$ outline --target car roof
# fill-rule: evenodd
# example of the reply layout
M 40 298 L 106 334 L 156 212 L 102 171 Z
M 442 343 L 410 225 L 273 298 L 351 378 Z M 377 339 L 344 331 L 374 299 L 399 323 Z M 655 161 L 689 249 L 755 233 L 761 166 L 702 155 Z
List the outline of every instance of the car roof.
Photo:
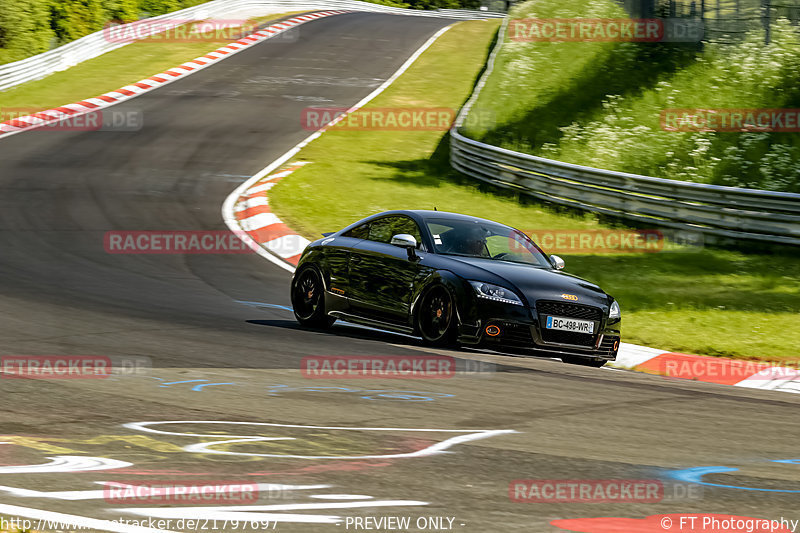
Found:
M 505 225 L 498 222 L 469 215 L 435 210 L 397 210 L 384 212 L 372 216 L 382 216 L 394 214 L 402 214 L 414 216 L 417 218 L 427 219 L 434 218 L 444 218 L 465 220 L 487 222 L 496 224 Z
M 427 210 L 392 210 L 374 214 L 353 223 L 339 230 L 336 234 L 342 234 L 360 225 L 381 217 L 392 215 L 404 215 L 412 218 L 421 223 L 432 218 L 444 218 L 469 221 L 485 222 L 510 227 L 501 223 L 468 215 L 443 211 Z

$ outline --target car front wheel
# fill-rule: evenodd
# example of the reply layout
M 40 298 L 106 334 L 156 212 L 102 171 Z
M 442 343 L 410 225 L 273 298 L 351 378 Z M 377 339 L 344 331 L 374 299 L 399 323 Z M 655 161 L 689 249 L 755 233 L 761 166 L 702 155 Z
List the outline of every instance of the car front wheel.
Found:
M 315 268 L 307 267 L 295 276 L 292 283 L 291 296 L 294 314 L 298 322 L 302 325 L 317 328 L 326 328 L 331 326 L 336 319 L 327 316 L 325 308 L 324 287 L 321 277 Z
M 428 344 L 436 346 L 452 346 L 456 344 L 456 313 L 454 300 L 450 293 L 444 286 L 436 285 L 425 292 L 420 301 L 417 313 L 417 328 L 424 341 Z

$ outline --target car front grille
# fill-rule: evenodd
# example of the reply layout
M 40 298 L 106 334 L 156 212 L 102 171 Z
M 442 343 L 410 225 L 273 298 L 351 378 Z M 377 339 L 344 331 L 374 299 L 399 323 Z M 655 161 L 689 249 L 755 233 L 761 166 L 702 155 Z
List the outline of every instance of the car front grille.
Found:
M 540 300 L 536 302 L 536 308 L 539 315 L 554 316 L 587 320 L 601 321 L 603 316 L 603 310 L 597 307 L 553 301 Z
M 531 348 L 535 345 L 531 331 L 531 325 L 527 324 L 505 321 L 492 321 L 487 324 L 487 327 L 492 325 L 496 326 L 500 329 L 500 333 L 495 336 L 485 336 L 484 341 L 491 343 L 495 343 L 507 346 Z
M 517 346 L 533 346 L 533 340 L 529 326 L 525 324 L 511 323 L 502 323 L 503 333 L 502 343 Z

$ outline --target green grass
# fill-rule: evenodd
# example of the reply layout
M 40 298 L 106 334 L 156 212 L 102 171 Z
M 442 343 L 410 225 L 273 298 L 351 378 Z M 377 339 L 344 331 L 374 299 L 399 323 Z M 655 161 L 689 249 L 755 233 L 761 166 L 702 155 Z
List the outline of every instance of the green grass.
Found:
M 478 123 L 465 129 L 468 136 L 511 149 L 529 152 L 539 149 L 543 144 L 556 142 L 563 136 L 560 128 L 585 119 L 602 106 L 607 94 L 636 94 L 655 84 L 664 75 L 674 72 L 693 59 L 695 52 L 693 46 L 627 42 L 525 42 L 515 38 L 526 25 L 515 23 L 526 19 L 573 18 L 604 18 L 617 19 L 627 17 L 624 10 L 615 0 L 538 0 L 517 5 L 510 13 L 511 20 L 503 47 L 497 57 L 495 68 L 477 102 L 476 108 L 488 110 L 496 116 L 496 123 Z
M 672 132 L 661 129 L 660 116 L 663 109 L 710 109 L 797 108 L 800 104 L 800 35 L 786 23 L 773 25 L 773 41 L 768 47 L 763 46 L 763 33 L 754 31 L 742 42 L 735 45 L 710 45 L 696 61 L 638 95 L 607 98 L 603 108 L 563 129 L 564 136 L 555 144 L 542 147 L 539 153 L 547 157 L 611 169 L 688 181 L 793 192 L 800 192 L 800 140 L 795 132 Z
M 75 102 L 109 92 L 159 73 L 208 53 L 231 42 L 227 41 L 175 42 L 142 41 L 128 45 L 39 80 L 29 82 L 0 93 L 0 114 L 4 108 L 17 108 L 48 109 Z M 261 23 L 283 17 L 294 13 L 282 13 L 254 19 Z
M 497 66 L 477 104 L 497 114 L 497 124 L 470 127 L 465 131 L 469 136 L 511 149 L 568 162 L 595 167 L 687 181 L 800 193 L 800 139 L 795 132 L 666 132 L 661 125 L 661 112 L 666 109 L 720 109 L 800 108 L 800 34 L 786 19 L 773 22 L 771 45 L 763 46 L 764 34 L 759 28 L 731 44 L 711 42 L 701 51 L 687 44 L 572 42 L 521 42 L 510 39 L 498 55 Z M 625 14 L 614 0 L 538 0 L 517 5 L 512 13 L 512 19 L 535 17 L 619 17 Z M 509 33 L 514 36 L 513 22 Z
M 796 359 L 800 338 L 797 325 L 800 306 L 800 262 L 797 258 L 706 249 L 679 249 L 667 252 L 643 254 L 565 255 L 567 271 L 599 283 L 620 301 L 623 312 L 623 336 L 626 341 L 682 352 L 760 359 Z M 270 193 L 270 203 L 277 215 L 308 238 L 317 239 L 323 231 L 334 231 L 369 214 L 391 209 L 434 208 L 485 217 L 525 229 L 588 229 L 609 227 L 593 216 L 556 210 L 460 176 L 449 169 L 447 135 L 443 132 L 332 131 L 311 143 L 296 158 L 312 162 L 275 186 Z M 459 107 L 467 98 L 487 53 L 497 22 L 463 22 L 444 34 L 409 70 L 367 107 Z
M 751 359 L 773 359 L 798 360 L 800 293 L 800 260 L 796 257 L 785 257 L 706 249 L 701 251 L 666 252 L 645 254 L 565 256 L 568 271 L 596 282 L 619 300 L 623 311 L 623 336 L 625 341 L 683 352 Z

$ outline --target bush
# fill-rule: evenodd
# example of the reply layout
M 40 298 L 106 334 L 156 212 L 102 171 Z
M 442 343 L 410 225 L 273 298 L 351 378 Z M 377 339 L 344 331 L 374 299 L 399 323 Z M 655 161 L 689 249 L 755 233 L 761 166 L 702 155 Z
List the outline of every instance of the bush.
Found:
M 139 19 L 139 12 L 140 12 L 138 0 L 109 0 L 105 2 L 106 13 L 108 20 L 116 22 L 132 22 Z
M 54 46 L 61 45 L 100 30 L 109 22 L 131 22 L 143 17 L 157 16 L 204 3 L 209 0 L 0 0 L 0 64 L 19 60 L 46 51 Z M 397 7 L 423 9 L 450 8 L 478 8 L 480 0 L 366 0 L 375 3 Z
M 50 14 L 47 2 L 40 0 L 0 0 L 0 63 L 15 61 L 26 57 L 46 51 L 50 48 L 54 35 L 50 25 Z
M 641 94 L 628 97 L 608 96 L 603 108 L 583 123 L 576 122 L 562 129 L 563 137 L 556 143 L 542 146 L 538 153 L 561 160 L 612 169 L 687 181 L 800 193 L 800 141 L 795 133 L 763 132 L 676 132 L 663 130 L 659 121 L 662 109 L 765 108 L 800 108 L 800 37 L 787 20 L 774 24 L 771 45 L 763 46 L 763 33 L 755 30 L 737 45 L 711 43 L 706 50 L 695 62 L 676 74 L 660 81 L 656 87 Z
M 139 0 L 139 6 L 144 16 L 155 16 L 160 15 L 181 9 L 182 7 L 180 0 Z
M 772 42 L 765 46 L 763 31 L 752 31 L 736 44 L 709 42 L 703 51 L 687 45 L 651 43 L 559 42 L 521 42 L 510 40 L 499 53 L 495 69 L 477 103 L 477 110 L 489 109 L 496 118 L 496 124 L 467 127 L 466 134 L 503 147 L 581 165 L 687 181 L 800 193 L 800 140 L 796 133 L 690 132 L 665 131 L 660 124 L 662 109 L 762 108 L 800 108 L 800 36 L 787 20 L 779 20 L 772 26 Z M 613 0 L 537 0 L 517 5 L 511 18 L 582 17 L 617 17 L 625 15 Z
M 52 0 L 50 23 L 52 28 L 60 43 L 66 43 L 102 29 L 104 24 L 107 20 L 107 13 L 102 0 Z
M 144 16 L 156 16 L 203 3 L 209 0 L 0 0 L 0 64 L 15 61 L 47 51 L 51 47 L 64 44 L 100 30 L 109 22 L 132 22 Z

